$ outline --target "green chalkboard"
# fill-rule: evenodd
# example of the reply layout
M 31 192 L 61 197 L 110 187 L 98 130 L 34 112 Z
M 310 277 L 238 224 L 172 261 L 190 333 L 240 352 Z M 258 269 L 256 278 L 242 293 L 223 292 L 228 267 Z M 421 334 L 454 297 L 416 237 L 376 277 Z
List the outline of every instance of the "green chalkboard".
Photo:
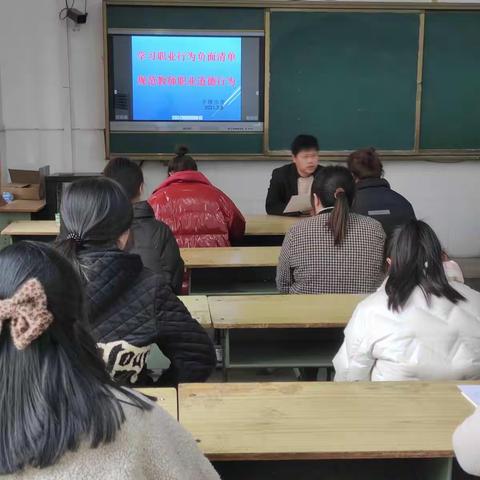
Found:
M 244 134 L 213 134 L 201 133 L 197 134 L 193 133 L 169 133 L 165 134 L 157 133 L 146 133 L 122 132 L 122 133 L 110 133 L 110 146 L 111 154 L 133 154 L 172 153 L 180 145 L 184 144 L 188 146 L 192 154 L 258 154 L 263 152 L 263 134 L 252 133 Z
M 425 54 L 423 76 L 422 122 L 421 123 L 421 149 L 480 149 L 480 11 L 468 11 L 466 12 L 430 12 L 426 13 L 425 36 Z
M 397 150 L 411 150 L 414 144 L 416 85 L 419 32 L 419 15 L 414 13 L 273 12 L 271 16 L 270 105 L 269 146 L 271 151 L 288 149 L 292 138 L 299 133 L 311 133 L 318 136 L 322 150 L 347 150 L 372 145 L 380 149 Z
M 140 6 L 109 6 L 107 10 L 107 20 L 108 28 L 124 28 L 133 29 L 137 28 L 156 29 L 202 29 L 264 30 L 264 10 L 260 8 L 256 9 L 242 8 L 206 8 L 190 7 Z

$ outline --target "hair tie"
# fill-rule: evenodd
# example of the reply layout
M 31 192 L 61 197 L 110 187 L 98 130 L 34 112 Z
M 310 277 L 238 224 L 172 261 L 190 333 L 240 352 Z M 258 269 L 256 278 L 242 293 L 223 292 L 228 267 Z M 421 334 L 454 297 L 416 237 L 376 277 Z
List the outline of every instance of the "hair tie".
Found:
M 344 194 L 345 192 L 344 188 L 340 187 L 339 187 L 335 190 L 334 197 L 335 199 L 339 199 L 338 198 L 341 192 L 342 193 Z
M 78 233 L 74 232 L 69 232 L 66 237 L 66 239 L 70 239 L 74 240 L 77 244 L 81 244 L 83 241 L 82 237 Z
M 32 278 L 23 284 L 11 298 L 0 300 L 0 332 L 8 319 L 10 322 L 10 333 L 15 347 L 19 350 L 23 350 L 44 333 L 54 320 L 53 314 L 47 309 L 47 297 L 42 285 L 38 279 Z

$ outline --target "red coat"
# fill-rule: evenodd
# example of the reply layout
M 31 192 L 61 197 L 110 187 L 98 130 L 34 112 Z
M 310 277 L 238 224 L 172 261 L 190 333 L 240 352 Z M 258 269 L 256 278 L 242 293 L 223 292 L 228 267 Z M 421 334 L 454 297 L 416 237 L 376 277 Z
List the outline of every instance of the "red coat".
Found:
M 195 171 L 181 171 L 170 176 L 154 191 L 148 201 L 154 211 L 156 218 L 166 223 L 171 229 L 178 242 L 179 247 L 225 247 L 242 238 L 245 230 L 245 219 L 241 213 L 230 198 L 210 183 L 202 173 Z

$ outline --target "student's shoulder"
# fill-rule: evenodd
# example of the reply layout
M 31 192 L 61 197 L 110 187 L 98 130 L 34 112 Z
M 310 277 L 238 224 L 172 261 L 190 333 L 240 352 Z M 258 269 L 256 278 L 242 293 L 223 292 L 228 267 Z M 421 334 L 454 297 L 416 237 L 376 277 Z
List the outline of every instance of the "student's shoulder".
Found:
M 377 289 L 379 290 L 372 293 L 358 304 L 353 315 L 356 318 L 366 321 L 383 318 L 390 317 L 391 313 L 388 307 L 388 297 L 386 293 L 384 284 Z
M 161 443 L 165 442 L 164 446 L 166 451 L 169 443 L 174 440 L 179 426 L 176 419 L 171 416 L 167 411 L 140 393 L 129 389 L 125 389 L 130 394 L 146 404 L 150 407 L 142 408 L 140 405 L 136 404 L 134 399 L 120 392 L 115 392 L 115 395 L 118 399 L 125 415 L 125 421 L 122 427 L 123 433 L 128 438 L 134 439 L 140 436 L 146 441 L 150 440 L 154 437 L 163 440 Z M 162 444 L 154 446 L 156 448 L 162 448 Z
M 385 233 L 381 223 L 377 220 L 373 218 L 363 215 L 356 213 L 351 213 L 350 216 L 351 220 L 356 224 L 362 227 L 370 230 L 382 236 L 385 236 Z
M 298 220 L 295 224 L 291 226 L 288 233 L 292 236 L 304 236 L 308 232 L 313 231 L 318 232 L 318 230 L 323 228 L 327 228 L 327 215 L 313 215 L 313 216 L 302 218 Z
M 144 296 L 148 293 L 157 297 L 158 295 L 163 296 L 167 296 L 169 292 L 171 279 L 169 273 L 165 271 L 154 271 L 144 266 L 140 274 L 137 279 L 135 286 Z
M 480 292 L 473 289 L 467 285 L 463 283 L 455 281 L 450 281 L 450 285 L 462 295 L 465 299 L 465 301 L 458 302 L 457 306 L 461 308 L 469 311 L 476 316 L 480 318 Z
M 293 163 L 290 163 L 277 168 L 275 168 L 272 172 L 272 177 L 278 178 L 283 177 L 290 175 L 295 167 Z

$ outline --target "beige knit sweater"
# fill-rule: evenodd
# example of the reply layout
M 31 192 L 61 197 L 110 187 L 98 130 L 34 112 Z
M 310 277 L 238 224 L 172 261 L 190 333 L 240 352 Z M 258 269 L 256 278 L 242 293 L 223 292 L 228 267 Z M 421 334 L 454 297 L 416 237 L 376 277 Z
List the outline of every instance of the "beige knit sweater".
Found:
M 200 451 L 191 435 L 182 428 L 176 420 L 163 410 L 155 406 L 153 411 L 144 412 L 134 407 L 122 403 L 126 418 L 121 430 L 117 435 L 115 442 L 92 449 L 85 443 L 78 451 L 65 454 L 57 464 L 42 470 L 30 468 L 22 472 L 2 477 L 6 479 L 19 480 L 157 480 L 220 480 L 219 476 Z

